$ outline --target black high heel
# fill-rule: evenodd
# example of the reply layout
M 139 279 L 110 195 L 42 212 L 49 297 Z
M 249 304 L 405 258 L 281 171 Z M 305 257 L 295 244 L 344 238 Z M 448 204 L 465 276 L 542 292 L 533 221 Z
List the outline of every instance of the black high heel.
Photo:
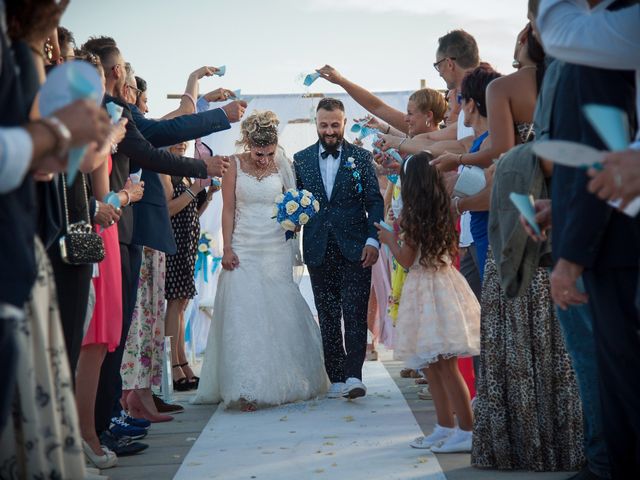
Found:
M 176 391 L 180 391 L 182 392 L 197 389 L 197 383 L 189 381 L 189 380 L 186 376 L 176 381 L 175 379 L 173 382 L 173 389 Z M 172 366 L 172 368 L 181 368 L 184 366 L 188 365 L 188 362 L 183 364 L 177 364 Z
M 188 380 L 191 384 L 195 385 L 194 389 L 197 389 L 199 385 L 199 382 L 200 378 L 195 375 L 188 379 Z M 187 362 L 184 363 L 179 365 L 180 368 L 182 368 L 186 366 L 189 366 L 189 363 Z

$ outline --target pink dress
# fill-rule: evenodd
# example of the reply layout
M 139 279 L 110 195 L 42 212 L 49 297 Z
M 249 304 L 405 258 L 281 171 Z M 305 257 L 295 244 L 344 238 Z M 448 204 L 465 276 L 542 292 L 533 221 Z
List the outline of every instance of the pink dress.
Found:
M 113 352 L 119 344 L 122 328 L 122 283 L 120 250 L 117 223 L 105 229 L 96 226 L 96 230 L 103 239 L 105 251 L 105 259 L 98 264 L 99 276 L 93 279 L 96 298 L 94 311 L 86 334 L 83 340 L 82 346 L 94 344 L 106 344 L 109 352 Z M 109 157 L 109 174 L 112 166 L 111 157 Z
M 417 259 L 407 275 L 402 292 L 402 300 L 399 305 L 396 343 L 393 357 L 398 360 L 403 360 L 408 368 L 417 369 L 425 367 L 441 358 L 462 357 L 478 355 L 480 344 L 480 305 L 464 277 L 449 262 L 436 270 L 421 266 Z

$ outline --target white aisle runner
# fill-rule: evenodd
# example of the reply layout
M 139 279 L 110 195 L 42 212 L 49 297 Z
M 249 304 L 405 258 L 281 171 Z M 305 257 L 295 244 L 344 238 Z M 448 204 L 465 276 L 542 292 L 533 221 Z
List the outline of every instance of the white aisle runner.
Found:
M 422 433 L 401 393 L 381 362 L 365 362 L 364 380 L 368 388 L 368 396 L 352 402 L 341 399 L 323 399 L 247 413 L 218 409 L 212 417 L 185 459 L 173 480 L 217 479 L 232 480 L 301 480 L 312 479 L 377 480 L 446 480 L 435 456 L 431 452 L 409 448 L 409 442 Z

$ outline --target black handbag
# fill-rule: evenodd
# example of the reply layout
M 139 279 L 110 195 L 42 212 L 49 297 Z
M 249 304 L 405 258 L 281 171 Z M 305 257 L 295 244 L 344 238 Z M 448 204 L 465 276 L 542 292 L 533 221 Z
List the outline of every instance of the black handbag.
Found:
M 86 205 L 87 221 L 83 220 L 73 224 L 69 224 L 69 214 L 67 197 L 66 174 L 61 174 L 65 220 L 66 234 L 61 237 L 59 242 L 61 257 L 64 262 L 71 265 L 81 265 L 97 263 L 101 262 L 105 258 L 105 253 L 103 239 L 93 230 L 89 215 L 89 206 L 87 190 L 84 174 L 80 173 L 83 185 L 84 195 Z

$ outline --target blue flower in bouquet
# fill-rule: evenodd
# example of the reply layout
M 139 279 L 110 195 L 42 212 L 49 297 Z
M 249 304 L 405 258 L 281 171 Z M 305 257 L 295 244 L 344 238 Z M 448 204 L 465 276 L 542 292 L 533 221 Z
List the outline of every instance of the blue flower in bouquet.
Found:
M 359 171 L 356 166 L 354 157 L 349 157 L 346 162 L 346 166 L 352 173 L 352 175 L 356 183 L 356 190 L 358 193 L 362 193 L 363 189 L 361 182 L 361 176 Z
M 294 238 L 294 233 L 297 228 L 306 224 L 320 209 L 320 204 L 308 190 L 302 190 L 290 189 L 276 197 L 275 202 L 273 216 L 286 232 L 286 239 Z

